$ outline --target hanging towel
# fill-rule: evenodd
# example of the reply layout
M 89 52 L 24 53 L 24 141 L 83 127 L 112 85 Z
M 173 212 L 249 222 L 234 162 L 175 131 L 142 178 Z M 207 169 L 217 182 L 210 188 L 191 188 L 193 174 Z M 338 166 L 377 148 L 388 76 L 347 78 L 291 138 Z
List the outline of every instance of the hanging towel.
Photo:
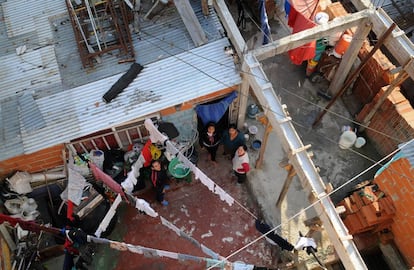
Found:
M 269 42 L 270 34 L 270 27 L 268 22 L 268 18 L 266 10 L 266 4 L 265 0 L 260 0 L 259 3 L 260 17 L 261 25 L 261 29 L 263 33 L 264 37 L 263 36 L 263 41 L 262 45 L 264 45 L 268 43 Z
M 235 91 L 231 93 L 231 94 L 224 98 L 220 101 L 216 103 L 205 105 L 197 105 L 195 109 L 195 110 L 197 114 L 201 119 L 204 125 L 206 125 L 211 122 L 216 123 L 220 120 L 233 100 L 237 97 L 237 92 Z
M 111 177 L 99 169 L 96 165 L 91 162 L 89 162 L 89 166 L 92 172 L 95 179 L 98 180 L 102 181 L 106 186 L 114 192 L 121 195 L 124 198 L 128 201 L 123 190 L 122 186 L 119 184 Z

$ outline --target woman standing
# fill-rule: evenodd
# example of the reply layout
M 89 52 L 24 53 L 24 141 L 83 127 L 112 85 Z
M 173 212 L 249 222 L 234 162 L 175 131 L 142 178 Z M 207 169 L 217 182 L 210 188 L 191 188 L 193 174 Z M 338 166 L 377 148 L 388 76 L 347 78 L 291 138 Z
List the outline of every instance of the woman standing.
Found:
M 201 139 L 202 147 L 206 147 L 207 150 L 209 154 L 211 161 L 215 164 L 217 164 L 216 159 L 216 153 L 220 142 L 220 138 L 217 132 L 216 133 L 216 128 L 215 124 L 211 122 L 207 126 L 207 130 L 201 135 Z
M 228 130 L 224 132 L 223 136 L 222 141 L 224 148 L 224 155 L 230 154 L 232 159 L 238 147 L 245 144 L 245 138 L 243 134 L 237 130 L 237 128 L 235 124 L 230 124 Z

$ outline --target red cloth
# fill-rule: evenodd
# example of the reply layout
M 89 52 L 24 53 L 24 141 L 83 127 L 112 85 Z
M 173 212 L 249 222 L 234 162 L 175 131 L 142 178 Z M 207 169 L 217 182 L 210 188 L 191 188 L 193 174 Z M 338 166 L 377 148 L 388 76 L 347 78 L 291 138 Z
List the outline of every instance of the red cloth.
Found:
M 296 10 L 292 3 L 288 19 L 288 25 L 292 27 L 292 33 L 297 33 L 304 30 L 314 27 L 316 24 L 311 20 L 306 17 L 301 13 Z M 288 51 L 289 56 L 292 62 L 297 65 L 301 65 L 303 61 L 313 59 L 315 56 L 316 44 L 316 40 L 306 44 L 300 47 Z
M 102 181 L 106 186 L 114 192 L 118 194 L 119 194 L 126 199 L 127 199 L 123 190 L 122 186 L 116 182 L 113 178 L 102 171 L 94 164 L 91 162 L 89 162 L 89 166 L 95 179 L 98 180 Z
M 145 167 L 147 167 L 151 165 L 152 157 L 150 149 L 151 144 L 152 144 L 151 140 L 148 140 L 144 146 L 141 152 L 145 160 L 145 163 L 142 165 Z

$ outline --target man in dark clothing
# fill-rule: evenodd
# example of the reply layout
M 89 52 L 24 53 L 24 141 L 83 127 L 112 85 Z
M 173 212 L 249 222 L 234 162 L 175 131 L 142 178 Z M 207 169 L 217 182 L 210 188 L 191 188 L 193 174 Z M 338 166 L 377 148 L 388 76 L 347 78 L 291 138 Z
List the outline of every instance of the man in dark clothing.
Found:
M 168 187 L 169 186 L 165 184 L 168 180 L 168 177 L 166 172 L 161 163 L 159 160 L 155 160 L 151 162 L 151 180 L 156 191 L 156 197 L 157 201 L 161 203 L 162 205 L 167 206 L 169 202 L 164 199 L 165 191 Z

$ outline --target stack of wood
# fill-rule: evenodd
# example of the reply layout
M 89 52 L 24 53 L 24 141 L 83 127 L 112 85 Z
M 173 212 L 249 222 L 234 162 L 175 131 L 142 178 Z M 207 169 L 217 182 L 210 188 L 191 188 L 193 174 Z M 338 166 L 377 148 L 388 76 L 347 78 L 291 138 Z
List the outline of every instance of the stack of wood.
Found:
M 380 232 L 389 228 L 393 221 L 393 218 L 395 214 L 395 208 L 392 199 L 379 189 L 377 185 L 368 185 L 354 192 L 339 203 L 338 206 L 342 206 L 345 208 L 345 212 L 341 214 L 344 223 L 352 235 L 370 231 L 373 232 Z

